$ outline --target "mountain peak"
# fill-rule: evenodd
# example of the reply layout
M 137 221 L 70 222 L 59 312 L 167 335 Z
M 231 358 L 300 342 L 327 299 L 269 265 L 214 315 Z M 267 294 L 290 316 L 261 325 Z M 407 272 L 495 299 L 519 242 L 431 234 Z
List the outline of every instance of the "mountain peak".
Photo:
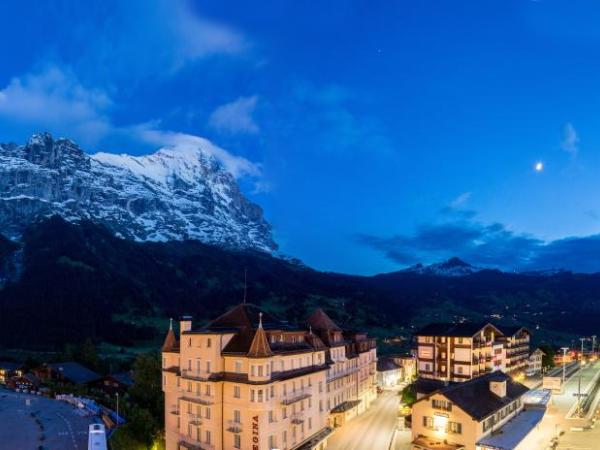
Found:
M 469 275 L 473 273 L 478 272 L 483 269 L 473 266 L 457 257 L 454 257 L 442 262 L 429 265 L 424 265 L 419 263 L 405 270 L 405 272 L 429 275 L 433 275 L 453 277 Z
M 117 236 L 139 241 L 158 241 L 195 239 L 208 243 L 230 247 L 249 248 L 270 251 L 278 248 L 272 239 L 271 226 L 264 220 L 262 209 L 244 198 L 233 175 L 226 170 L 211 152 L 210 141 L 199 140 L 197 145 L 182 149 L 162 148 L 153 154 L 140 156 L 100 153 L 89 156 L 73 141 L 62 138 L 56 140 L 48 133 L 34 134 L 23 147 L 12 144 L 0 145 L 0 182 L 4 187 L 0 195 L 0 225 L 7 236 L 17 238 L 30 223 L 49 216 L 58 215 L 69 221 L 91 220 L 106 226 Z

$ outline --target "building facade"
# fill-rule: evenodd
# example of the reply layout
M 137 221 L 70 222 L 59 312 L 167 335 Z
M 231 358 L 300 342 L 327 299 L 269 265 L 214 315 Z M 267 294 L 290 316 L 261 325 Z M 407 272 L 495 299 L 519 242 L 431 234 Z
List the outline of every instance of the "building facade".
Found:
M 531 333 L 525 327 L 509 327 L 499 326 L 503 336 L 499 338 L 503 345 L 503 358 L 502 371 L 513 374 L 524 373 L 528 366 L 528 361 L 530 350 L 530 345 Z
M 529 355 L 527 369 L 527 376 L 533 376 L 542 373 L 543 363 L 543 357 L 545 354 L 541 349 L 537 348 Z
M 435 323 L 426 326 L 415 333 L 417 346 L 418 369 L 420 377 L 448 381 L 466 381 L 502 368 L 503 344 L 499 339 L 502 335 L 501 331 L 492 324 L 455 323 Z
M 412 450 L 478 450 L 482 448 L 481 440 L 495 432 L 521 412 L 523 408 L 522 396 L 528 392 L 528 388 L 517 382 L 513 381 L 511 377 L 501 372 L 492 372 L 466 382 L 453 384 L 438 390 L 414 403 L 412 410 Z
M 345 333 L 320 309 L 308 319 L 307 327 L 294 327 L 249 304 L 241 304 L 204 327 L 194 328 L 190 317 L 181 319 L 178 339 L 171 326 L 163 346 L 163 390 L 165 394 L 165 426 L 167 450 L 184 449 L 223 450 L 324 449 L 333 426 L 340 426 L 349 418 L 367 408 L 376 396 L 375 377 L 376 352 L 375 341 L 362 333 L 353 332 Z

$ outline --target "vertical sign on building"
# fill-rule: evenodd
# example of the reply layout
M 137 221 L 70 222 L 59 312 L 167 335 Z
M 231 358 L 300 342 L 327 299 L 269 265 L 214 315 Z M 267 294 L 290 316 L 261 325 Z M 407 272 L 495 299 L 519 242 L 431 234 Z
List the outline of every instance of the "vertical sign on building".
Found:
M 257 415 L 252 417 L 252 450 L 259 450 L 259 416 Z

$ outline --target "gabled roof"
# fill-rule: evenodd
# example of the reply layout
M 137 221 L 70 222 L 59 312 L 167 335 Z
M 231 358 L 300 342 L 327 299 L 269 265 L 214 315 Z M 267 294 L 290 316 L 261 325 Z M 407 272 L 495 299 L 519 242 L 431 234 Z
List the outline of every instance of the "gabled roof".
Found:
M 85 384 L 100 378 L 101 376 L 82 365 L 76 362 L 64 362 L 62 363 L 53 363 L 48 365 L 53 371 L 61 374 L 66 379 L 76 384 Z
M 463 323 L 432 323 L 427 325 L 414 333 L 417 336 L 437 336 L 460 337 L 472 337 L 478 333 L 487 326 L 491 326 L 499 332 L 501 333 L 501 331 L 491 323 L 481 322 L 477 323 L 465 322 Z
M 523 395 L 530 390 L 527 387 L 515 381 L 509 376 L 502 372 L 496 371 L 464 382 L 451 385 L 441 389 L 437 393 L 444 396 L 458 407 L 473 418 L 480 421 Z M 506 381 L 506 396 L 501 398 L 493 393 L 490 389 L 490 381 L 502 382 Z
M 343 331 L 333 321 L 321 308 L 317 308 L 312 315 L 308 318 L 308 324 L 316 331 Z
M 527 328 L 518 325 L 514 326 L 497 325 L 497 327 L 506 337 L 510 337 L 515 335 L 521 331 L 523 331 L 531 335 L 531 333 Z
M 204 329 L 215 331 L 248 328 L 257 329 L 260 319 L 260 315 L 262 312 L 262 321 L 264 329 L 280 329 L 284 330 L 293 328 L 288 323 L 278 319 L 266 312 L 261 311 L 259 307 L 255 305 L 247 303 L 243 303 L 236 306 L 220 316 L 208 324 Z
M 259 325 L 255 333 L 252 341 L 247 356 L 255 358 L 259 358 L 268 357 L 274 355 L 271 349 L 264 329 L 263 330 L 262 319 L 263 314 L 262 311 L 259 315 Z

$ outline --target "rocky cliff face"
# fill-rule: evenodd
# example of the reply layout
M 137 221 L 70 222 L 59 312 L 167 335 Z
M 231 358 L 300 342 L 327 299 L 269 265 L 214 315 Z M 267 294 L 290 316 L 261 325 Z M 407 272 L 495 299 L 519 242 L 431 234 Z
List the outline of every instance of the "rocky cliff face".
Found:
M 183 150 L 164 148 L 153 154 L 139 157 L 101 153 L 89 156 L 71 140 L 63 139 L 54 140 L 49 134 L 39 134 L 31 137 L 26 145 L 0 144 L 0 233 L 16 239 L 30 223 L 49 216 L 58 215 L 69 221 L 89 219 L 107 226 L 119 237 L 141 241 L 158 241 L 192 239 L 228 247 L 251 248 L 269 251 L 276 248 L 269 224 L 265 221 L 261 208 L 247 200 L 242 194 L 233 176 L 225 170 L 212 154 L 201 147 Z

